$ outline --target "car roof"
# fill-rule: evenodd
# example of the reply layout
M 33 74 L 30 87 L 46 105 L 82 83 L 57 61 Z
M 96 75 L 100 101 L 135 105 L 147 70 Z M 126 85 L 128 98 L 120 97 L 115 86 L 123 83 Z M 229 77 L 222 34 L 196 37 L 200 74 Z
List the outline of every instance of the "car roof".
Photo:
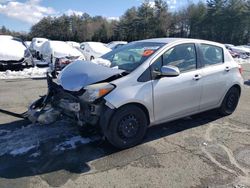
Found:
M 137 41 L 140 42 L 148 42 L 163 43 L 168 44 L 170 43 L 182 41 L 189 42 L 204 43 L 211 44 L 223 47 L 224 46 L 223 44 L 211 41 L 203 40 L 199 39 L 185 38 L 151 38 L 153 39 L 148 39 Z

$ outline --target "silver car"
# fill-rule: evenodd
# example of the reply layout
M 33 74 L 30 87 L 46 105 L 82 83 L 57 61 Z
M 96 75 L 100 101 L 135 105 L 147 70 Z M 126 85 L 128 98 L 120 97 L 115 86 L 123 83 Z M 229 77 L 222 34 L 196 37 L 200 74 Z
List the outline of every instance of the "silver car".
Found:
M 104 55 L 95 62 L 78 61 L 73 63 L 68 66 L 59 74 L 58 83 L 53 82 L 49 75 L 48 80 L 49 87 L 48 94 L 33 103 L 29 109 L 28 114 L 29 119 L 34 122 L 47 123 L 51 123 L 63 117 L 69 117 L 74 120 L 77 124 L 84 127 L 93 126 L 99 127 L 104 135 L 110 143 L 119 148 L 126 148 L 134 146 L 142 141 L 148 127 L 181 118 L 212 109 L 217 109 L 223 115 L 229 115 L 233 113 L 237 106 L 240 97 L 243 80 L 241 74 L 241 68 L 233 59 L 223 44 L 208 41 L 191 39 L 171 38 L 161 38 L 157 39 L 151 39 L 133 42 Z

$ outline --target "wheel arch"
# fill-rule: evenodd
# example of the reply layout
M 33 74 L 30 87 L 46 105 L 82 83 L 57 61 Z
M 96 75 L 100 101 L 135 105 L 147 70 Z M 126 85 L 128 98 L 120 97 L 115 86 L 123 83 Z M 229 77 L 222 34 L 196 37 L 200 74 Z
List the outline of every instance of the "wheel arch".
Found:
M 241 84 L 236 83 L 235 84 L 228 88 L 220 100 L 220 101 L 219 105 L 220 107 L 224 99 L 228 92 L 231 88 L 235 88 L 239 90 L 239 94 L 241 95 L 241 91 L 242 89 L 240 85 Z
M 236 84 L 234 84 L 228 91 L 232 88 L 235 88 L 239 90 L 239 94 L 241 95 L 241 89 L 240 85 Z
M 143 104 L 135 102 L 130 102 L 132 103 L 128 103 L 121 106 L 118 108 L 121 108 L 125 106 L 134 105 L 138 107 L 143 110 L 143 111 L 145 114 L 147 118 L 147 122 L 149 126 L 150 122 L 150 117 L 148 109 L 147 110 L 146 106 L 143 105 Z

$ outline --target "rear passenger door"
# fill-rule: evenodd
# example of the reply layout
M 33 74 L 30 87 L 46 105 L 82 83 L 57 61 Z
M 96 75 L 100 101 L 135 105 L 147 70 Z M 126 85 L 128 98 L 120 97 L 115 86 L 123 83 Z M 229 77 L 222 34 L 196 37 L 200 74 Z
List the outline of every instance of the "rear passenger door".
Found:
M 202 87 L 202 95 L 200 105 L 200 110 L 205 110 L 213 108 L 218 106 L 222 97 L 224 94 L 227 87 L 227 82 L 229 74 L 230 69 L 224 61 L 224 55 L 223 48 L 216 46 L 208 44 L 200 44 L 199 47 L 203 66 L 202 71 L 202 77 L 200 81 L 201 81 Z

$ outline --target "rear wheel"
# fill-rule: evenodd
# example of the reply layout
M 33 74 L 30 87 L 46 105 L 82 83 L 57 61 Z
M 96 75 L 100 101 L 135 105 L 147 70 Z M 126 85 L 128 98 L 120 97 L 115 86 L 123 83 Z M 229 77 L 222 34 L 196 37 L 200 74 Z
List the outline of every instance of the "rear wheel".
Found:
M 222 115 L 226 116 L 232 114 L 235 110 L 238 104 L 240 96 L 240 91 L 236 87 L 232 87 L 227 93 L 223 100 L 223 101 L 220 108 L 219 107 L 219 111 Z
M 145 135 L 148 125 L 147 117 L 145 113 L 142 109 L 135 105 L 127 105 L 117 110 L 111 119 L 111 121 L 107 131 L 107 135 L 106 136 L 109 142 L 116 147 L 122 149 L 128 148 L 136 145 L 140 143 Z

